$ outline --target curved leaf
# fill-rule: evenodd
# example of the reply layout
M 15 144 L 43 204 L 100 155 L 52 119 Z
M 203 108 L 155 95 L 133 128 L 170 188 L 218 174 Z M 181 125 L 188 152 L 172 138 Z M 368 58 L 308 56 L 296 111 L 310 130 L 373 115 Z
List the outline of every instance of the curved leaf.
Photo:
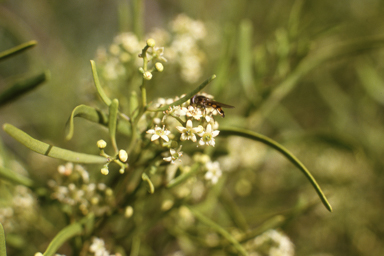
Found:
M 12 48 L 2 52 L 0 52 L 0 61 L 13 56 L 22 52 L 29 49 L 29 48 L 34 47 L 37 43 L 37 41 L 33 40 L 25 43 L 24 43 Z
M 143 173 L 142 176 L 142 180 L 145 181 L 148 187 L 148 192 L 151 194 L 153 194 L 155 190 L 154 186 L 152 182 L 146 173 Z
M 190 99 L 196 94 L 200 91 L 206 86 L 213 80 L 216 78 L 216 75 L 212 75 L 211 77 L 206 80 L 200 85 L 192 91 L 183 97 L 176 101 L 170 104 L 163 106 L 159 108 L 153 109 L 148 109 L 148 111 L 164 111 L 171 107 L 180 105 Z
M 6 90 L 0 94 L 0 106 L 5 104 L 11 101 L 16 99 L 26 93 L 32 90 L 50 78 L 50 73 L 49 71 L 45 71 L 45 72 L 16 83 Z
M 91 155 L 72 151 L 56 147 L 40 141 L 33 138 L 24 132 L 20 130 L 12 125 L 8 124 L 4 124 L 3 127 L 4 131 L 11 135 L 15 139 L 33 151 L 50 157 L 76 163 L 99 164 L 103 164 L 107 162 L 107 159 L 103 157 L 95 155 Z
M 30 179 L 24 176 L 20 175 L 16 173 L 10 169 L 3 167 L 0 166 L 0 177 L 1 179 L 5 179 L 14 183 L 23 185 L 27 187 L 32 187 L 34 182 Z
M 332 208 L 325 196 L 320 187 L 314 178 L 304 165 L 290 152 L 284 147 L 278 143 L 267 137 L 258 133 L 237 128 L 220 128 L 220 135 L 225 136 L 229 136 L 234 135 L 243 137 L 262 142 L 263 143 L 275 149 L 281 153 L 291 162 L 300 169 L 310 182 L 315 189 L 322 202 L 327 209 L 332 213 Z
M 56 235 L 48 246 L 45 252 L 44 251 L 44 256 L 50 256 L 54 255 L 57 251 L 66 241 L 75 236 L 83 233 L 84 225 L 85 225 L 94 219 L 94 215 L 93 214 L 89 214 L 78 222 L 72 224 L 68 226 L 63 229 Z
M 97 91 L 99 95 L 105 104 L 108 106 L 111 104 L 111 100 L 110 99 L 105 93 L 100 84 L 100 82 L 98 76 L 95 62 L 92 59 L 91 61 L 91 65 L 94 81 Z
M 81 117 L 93 122 L 96 122 L 105 125 L 108 123 L 108 118 L 105 114 L 98 110 L 92 107 L 84 105 L 80 105 L 76 107 L 75 107 L 72 112 L 70 117 L 67 122 L 68 128 L 68 132 L 66 138 L 68 140 L 69 140 L 73 137 L 74 129 L 74 118 L 77 117 Z

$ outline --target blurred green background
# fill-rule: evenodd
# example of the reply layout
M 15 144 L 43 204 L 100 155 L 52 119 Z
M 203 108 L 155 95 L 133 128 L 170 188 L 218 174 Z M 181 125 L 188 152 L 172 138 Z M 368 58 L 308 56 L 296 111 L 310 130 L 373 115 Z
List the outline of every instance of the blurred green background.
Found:
M 226 112 L 226 118 L 219 121 L 225 126 L 244 127 L 266 135 L 281 143 L 294 153 L 310 170 L 329 198 L 334 210 L 331 214 L 319 203 L 303 210 L 291 211 L 292 221 L 281 227 L 295 245 L 296 255 L 330 256 L 335 255 L 384 255 L 384 206 L 383 168 L 384 164 L 384 50 L 384 1 L 377 0 L 303 1 L 284 0 L 264 1 L 227 0 L 201 1 L 148 0 L 143 3 L 143 35 L 155 27 L 166 28 L 171 20 L 180 13 L 204 22 L 209 32 L 202 46 L 207 54 L 202 81 L 214 73 L 219 77 L 205 89 L 218 100 L 237 107 Z M 52 77 L 48 82 L 14 102 L 0 108 L 0 123 L 10 123 L 39 139 L 65 148 L 96 154 L 94 143 L 104 133 L 101 128 L 89 129 L 92 125 L 85 121 L 78 121 L 74 140 L 64 141 L 64 127 L 72 109 L 79 104 L 90 102 L 88 93 L 92 85 L 92 75 L 89 60 L 95 58 L 99 46 L 109 47 L 117 33 L 134 30 L 133 2 L 129 1 L 42 1 L 2 0 L 0 4 L 0 52 L 30 40 L 36 40 L 38 45 L 27 52 L 0 63 L 0 93 L 17 80 L 49 69 Z M 260 152 L 258 163 L 245 164 L 245 159 L 231 175 L 252 181 L 252 191 L 243 195 L 238 192 L 236 200 L 250 225 L 255 226 L 277 213 L 283 213 L 295 206 L 300 209 L 301 200 L 318 200 L 312 188 L 302 175 L 289 163 L 276 153 L 261 147 L 254 150 L 256 155 Z M 30 152 L 1 131 L 1 138 L 9 151 L 14 152 L 31 174 L 44 182 L 44 177 L 56 170 L 58 161 L 47 159 Z M 174 74 L 167 73 L 167 66 L 156 81 L 157 87 L 149 92 L 150 100 L 160 97 L 173 97 L 189 91 L 197 85 L 183 82 Z M 250 153 L 246 149 L 232 156 L 238 160 Z M 228 187 L 236 193 L 236 184 L 229 182 Z M 244 146 L 242 141 L 228 140 L 227 144 L 238 143 Z M 218 138 L 217 147 L 227 142 Z

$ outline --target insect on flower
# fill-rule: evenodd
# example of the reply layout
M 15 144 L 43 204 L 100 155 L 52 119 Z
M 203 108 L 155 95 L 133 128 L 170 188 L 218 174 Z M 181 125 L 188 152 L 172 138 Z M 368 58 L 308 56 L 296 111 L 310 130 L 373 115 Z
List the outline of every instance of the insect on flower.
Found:
M 215 101 L 209 98 L 202 95 L 195 95 L 191 98 L 190 103 L 191 105 L 194 104 L 203 108 L 211 107 L 214 108 L 224 119 L 225 115 L 224 112 L 222 108 L 234 108 L 234 106 L 229 105 Z

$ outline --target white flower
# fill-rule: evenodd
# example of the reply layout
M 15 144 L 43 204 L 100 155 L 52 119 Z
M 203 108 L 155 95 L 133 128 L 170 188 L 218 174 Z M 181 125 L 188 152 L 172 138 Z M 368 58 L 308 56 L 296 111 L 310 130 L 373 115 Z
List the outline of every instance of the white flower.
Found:
M 207 170 L 207 171 L 205 175 L 205 179 L 210 180 L 211 180 L 212 184 L 216 184 L 217 183 L 219 178 L 222 176 L 222 172 L 220 168 L 219 164 L 217 161 L 213 162 L 209 161 L 210 162 L 207 162 L 205 166 Z
M 164 125 L 163 128 L 161 128 L 156 126 L 155 129 L 151 129 L 146 132 L 146 133 L 151 134 L 153 134 L 151 138 L 151 142 L 152 141 L 159 139 L 161 137 L 164 141 L 168 142 L 169 140 L 168 136 L 170 133 L 170 131 L 166 130 Z
M 177 126 L 176 128 L 181 134 L 182 132 L 181 137 L 180 139 L 183 141 L 187 140 L 191 140 L 194 142 L 198 141 L 195 134 L 199 134 L 199 133 L 203 132 L 203 128 L 200 124 L 198 127 L 193 128 L 191 119 L 186 122 L 186 127 L 181 126 Z
M 179 159 L 179 161 L 181 161 L 180 157 L 182 156 L 181 145 L 178 150 L 170 149 L 170 156 L 168 157 L 164 157 L 163 160 L 169 162 L 171 162 L 173 165 L 175 161 Z
M 104 240 L 99 238 L 94 237 L 92 241 L 92 243 L 89 249 L 91 251 L 89 252 L 94 252 L 95 254 L 99 251 L 105 250 L 105 247 Z
M 203 115 L 201 109 L 196 107 L 194 107 L 190 105 L 187 110 L 186 115 L 188 117 L 192 117 L 197 120 L 201 120 L 200 119 Z
M 147 53 L 151 56 L 150 60 L 153 62 L 157 61 L 157 60 L 165 62 L 167 62 L 167 59 L 163 56 L 164 52 L 164 47 L 153 47 L 153 51 L 148 50 Z
M 198 134 L 201 138 L 202 137 L 199 142 L 200 145 L 209 145 L 213 146 L 215 145 L 215 141 L 214 137 L 216 137 L 219 133 L 221 131 L 217 130 L 212 131 L 212 127 L 211 124 L 208 124 L 205 131 Z

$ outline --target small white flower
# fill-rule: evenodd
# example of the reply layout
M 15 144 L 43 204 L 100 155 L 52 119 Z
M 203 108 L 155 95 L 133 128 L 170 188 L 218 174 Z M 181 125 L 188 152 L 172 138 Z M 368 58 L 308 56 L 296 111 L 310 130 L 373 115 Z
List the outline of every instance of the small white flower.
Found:
M 196 107 L 190 106 L 189 105 L 186 114 L 187 117 L 192 117 L 197 120 L 201 120 L 200 119 L 203 115 L 201 109 Z
M 68 175 L 72 174 L 73 168 L 74 167 L 73 163 L 69 162 L 65 165 L 62 165 L 58 166 L 58 172 L 63 175 L 66 176 L 70 176 Z
M 91 253 L 92 252 L 96 254 L 94 255 L 96 255 L 98 251 L 104 251 L 105 249 L 105 247 L 104 240 L 99 238 L 94 237 L 92 241 L 92 243 L 89 249 Z
M 215 141 L 214 137 L 216 137 L 219 133 L 221 131 L 217 130 L 212 131 L 212 127 L 211 124 L 208 124 L 205 131 L 198 134 L 201 138 L 199 142 L 200 145 L 208 145 L 215 146 Z
M 154 129 L 151 129 L 146 132 L 146 133 L 150 134 L 154 134 L 151 137 L 151 141 L 153 141 L 159 139 L 161 137 L 164 141 L 168 142 L 169 140 L 168 136 L 170 133 L 170 131 L 166 130 L 164 125 L 163 128 L 161 128 L 156 126 Z
M 196 134 L 203 132 L 203 128 L 200 124 L 199 126 L 194 128 L 192 125 L 192 121 L 190 120 L 189 119 L 186 123 L 186 127 L 181 126 L 177 126 L 176 128 L 181 134 L 182 132 L 180 140 L 181 139 L 183 141 L 187 140 L 191 140 L 194 142 L 196 142 L 197 141 Z
M 151 62 L 152 60 L 153 62 L 157 60 L 165 62 L 167 62 L 167 59 L 163 56 L 164 52 L 164 47 L 153 47 L 153 51 L 148 51 L 148 54 L 152 56 L 151 58 Z
M 211 180 L 212 184 L 216 184 L 218 181 L 218 180 L 222 175 L 222 170 L 221 170 L 218 162 L 217 161 L 213 162 L 209 161 L 210 162 L 207 162 L 205 166 L 207 170 L 206 174 L 205 175 L 205 179 L 210 180 Z
M 179 161 L 181 161 L 180 157 L 182 156 L 181 145 L 178 150 L 170 149 L 170 156 L 168 157 L 164 157 L 163 160 L 169 162 L 171 162 L 173 165 L 175 161 L 179 159 Z

